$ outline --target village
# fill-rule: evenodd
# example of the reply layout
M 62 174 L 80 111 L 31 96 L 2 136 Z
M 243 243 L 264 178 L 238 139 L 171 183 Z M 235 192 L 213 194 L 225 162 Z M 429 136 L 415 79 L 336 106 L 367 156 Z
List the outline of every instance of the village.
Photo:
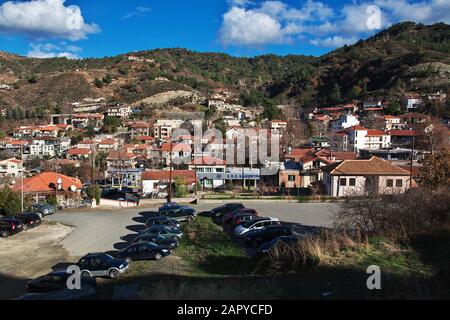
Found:
M 366 192 L 400 193 L 417 186 L 417 177 L 423 157 L 449 146 L 449 119 L 440 119 L 418 112 L 425 101 L 446 101 L 446 94 L 412 94 L 399 101 L 396 115 L 390 114 L 389 101 L 374 98 L 337 106 L 303 108 L 301 114 L 296 114 L 293 106 L 278 106 L 280 119 L 263 119 L 264 106 L 244 107 L 236 103 L 234 93 L 219 87 L 205 102 L 205 107 L 214 110 L 214 117 L 206 120 L 203 112 L 164 112 L 160 119 L 140 117 L 140 111 L 125 104 L 119 104 L 103 99 L 87 99 L 72 103 L 73 114 L 51 114 L 48 124 L 19 126 L 1 138 L 0 144 L 2 185 L 18 190 L 23 189 L 26 198 L 41 202 L 56 194 L 58 207 L 71 207 L 84 204 L 88 186 L 96 185 L 102 188 L 103 194 L 116 194 L 108 198 L 130 200 L 138 198 L 165 199 L 178 190 L 177 197 L 212 197 L 216 194 L 244 193 L 259 197 L 274 195 L 285 197 L 314 196 L 342 197 L 352 195 L 362 195 Z M 277 136 L 279 154 L 263 162 L 258 160 L 258 155 L 248 151 L 251 144 L 259 145 L 261 136 L 257 135 L 249 140 L 249 133 L 258 133 L 264 129 L 268 145 Z M 226 152 L 246 148 L 244 163 L 237 163 L 236 159 L 227 162 Z M 73 184 L 62 187 L 57 184 L 58 177 L 72 180 Z M 194 128 L 200 128 L 199 143 L 195 148 Z M 223 137 L 217 137 L 208 131 L 218 127 Z M 238 145 L 238 140 L 243 138 L 244 145 Z M 47 185 L 41 184 L 43 175 Z M 176 134 L 180 129 L 185 134 Z

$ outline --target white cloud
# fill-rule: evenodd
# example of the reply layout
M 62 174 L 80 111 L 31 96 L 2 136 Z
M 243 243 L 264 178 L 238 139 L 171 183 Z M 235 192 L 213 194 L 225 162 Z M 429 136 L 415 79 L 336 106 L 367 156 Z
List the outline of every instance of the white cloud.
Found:
M 31 43 L 29 52 L 27 54 L 28 57 L 41 58 L 46 58 L 65 57 L 71 59 L 77 59 L 81 58 L 76 54 L 82 50 L 81 48 L 73 45 L 69 45 L 64 42 L 62 42 L 57 45 L 50 43 Z
M 263 13 L 236 7 L 233 7 L 230 11 L 225 14 L 223 18 L 223 24 L 220 33 L 221 42 L 226 45 L 235 44 L 254 46 L 257 45 L 262 45 L 270 43 L 281 43 L 285 41 L 285 33 L 280 23 L 275 19 L 269 15 Z
M 333 48 L 353 43 L 372 34 L 378 30 L 369 27 L 375 24 L 368 23 L 373 16 L 373 12 L 368 11 L 368 7 L 375 5 L 379 7 L 381 15 L 379 20 L 381 29 L 402 21 L 412 21 L 420 23 L 429 24 L 440 22 L 450 23 L 450 0 L 349 0 L 339 9 L 334 10 L 320 1 L 308 0 L 300 7 L 294 7 L 280 0 L 268 0 L 259 2 L 258 6 L 255 1 L 239 0 L 227 0 L 231 7 L 223 17 L 223 22 L 220 32 L 220 38 L 223 44 L 230 45 L 260 45 L 286 43 L 293 37 L 299 41 L 309 41 L 313 45 Z
M 291 8 L 286 4 L 280 1 L 264 1 L 259 7 L 250 9 L 244 7 L 249 1 L 238 1 L 241 6 L 234 5 L 224 14 L 222 26 L 219 33 L 221 42 L 225 45 L 245 45 L 249 46 L 286 43 L 291 41 L 290 36 L 296 34 L 300 33 L 303 27 L 299 20 L 309 21 L 317 19 L 321 20 L 333 13 L 332 10 L 321 2 L 316 2 L 308 0 L 303 8 L 299 9 L 295 9 Z
M 251 0 L 227 0 L 227 3 L 231 6 L 243 7 L 247 7 L 248 5 L 253 4 L 253 1 Z
M 99 27 L 94 24 L 89 24 L 85 23 L 80 9 L 77 5 L 65 6 L 65 0 L 33 0 L 24 2 L 14 2 L 10 1 L 6 2 L 0 6 L 0 32 L 5 33 L 16 33 L 25 34 L 34 38 L 42 38 L 47 37 L 62 38 L 72 40 L 78 40 L 86 38 L 88 34 L 99 32 Z
M 345 45 L 349 45 L 353 44 L 358 41 L 358 38 L 356 37 L 347 38 L 339 36 L 332 36 L 334 37 L 329 37 L 322 39 L 316 39 L 310 40 L 310 43 L 316 46 L 331 48 L 341 47 Z
M 124 19 L 129 19 L 133 17 L 143 17 L 147 15 L 151 10 L 149 7 L 139 6 L 134 11 L 130 12 L 121 18 Z

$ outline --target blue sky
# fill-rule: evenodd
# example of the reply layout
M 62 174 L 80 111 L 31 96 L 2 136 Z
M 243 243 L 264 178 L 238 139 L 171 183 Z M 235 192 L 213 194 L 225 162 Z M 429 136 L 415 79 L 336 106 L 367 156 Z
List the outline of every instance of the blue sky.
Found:
M 428 24 L 439 22 L 450 23 L 450 0 L 340 0 L 281 0 L 277 1 L 267 0 L 38 0 L 6 1 L 0 0 L 0 50 L 31 56 L 42 57 L 65 56 L 73 58 L 109 56 L 132 51 L 158 48 L 181 47 L 204 52 L 224 52 L 237 56 L 250 56 L 270 53 L 320 55 L 344 44 L 351 44 L 397 22 L 408 20 Z

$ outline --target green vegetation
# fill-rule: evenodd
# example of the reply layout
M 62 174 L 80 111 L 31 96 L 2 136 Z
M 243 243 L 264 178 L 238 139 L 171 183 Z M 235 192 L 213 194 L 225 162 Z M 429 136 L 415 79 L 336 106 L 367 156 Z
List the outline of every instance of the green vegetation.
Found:
M 7 186 L 2 189 L 0 189 L 0 215 L 6 215 L 8 216 L 17 214 L 21 212 L 21 197 L 20 192 L 12 190 L 12 189 Z
M 103 132 L 108 133 L 115 133 L 117 130 L 122 124 L 122 122 L 120 118 L 111 116 L 106 116 L 103 121 Z
M 188 193 L 187 186 L 186 186 L 184 178 L 180 177 L 175 177 L 174 186 L 174 196 L 177 198 L 185 198 Z
M 89 187 L 86 192 L 87 196 L 91 199 L 95 199 L 97 205 L 101 204 L 100 203 L 101 194 L 101 190 L 99 186 L 95 185 L 93 185 Z
M 191 224 L 186 225 L 184 229 L 184 236 L 175 254 L 183 258 L 183 260 L 187 261 L 192 274 L 204 276 L 209 275 L 231 275 L 248 274 L 252 273 L 255 268 L 255 261 L 248 257 L 244 251 L 236 244 L 216 225 L 209 218 L 201 217 L 197 217 L 195 221 Z

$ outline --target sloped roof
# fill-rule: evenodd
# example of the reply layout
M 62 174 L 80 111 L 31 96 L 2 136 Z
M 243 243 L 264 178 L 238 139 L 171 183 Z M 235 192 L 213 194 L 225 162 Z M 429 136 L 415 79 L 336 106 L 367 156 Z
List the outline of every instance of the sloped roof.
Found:
M 225 160 L 209 156 L 203 156 L 201 157 L 195 157 L 195 159 L 189 164 L 206 165 L 226 165 L 226 161 Z
M 74 148 L 67 150 L 67 154 L 70 155 L 87 155 L 91 153 L 91 150 L 86 148 Z
M 138 157 L 138 156 L 132 153 L 127 152 L 123 151 L 113 151 L 108 155 L 107 160 L 120 160 L 133 159 Z
M 38 192 L 46 192 L 55 191 L 55 187 L 57 183 L 58 178 L 61 178 L 62 182 L 62 190 L 68 191 L 73 186 L 78 190 L 82 188 L 82 184 L 80 180 L 76 178 L 71 177 L 61 174 L 53 172 L 44 172 L 33 177 L 24 179 L 24 192 L 29 192 L 33 193 Z M 13 188 L 16 190 L 22 190 L 22 184 L 21 179 L 17 179 L 15 184 Z
M 369 159 L 345 160 L 342 162 L 333 164 L 322 168 L 323 171 L 328 173 L 332 175 L 411 175 L 408 171 L 403 169 L 388 162 L 378 157 L 373 157 Z
M 169 181 L 170 177 L 170 171 L 168 170 L 151 170 L 149 171 L 144 171 L 142 174 L 142 180 L 152 180 Z M 174 181 L 177 177 L 181 177 L 185 179 L 186 183 L 189 184 L 195 183 L 196 177 L 195 178 L 196 174 L 195 171 L 191 170 L 173 170 L 172 173 L 172 180 Z

